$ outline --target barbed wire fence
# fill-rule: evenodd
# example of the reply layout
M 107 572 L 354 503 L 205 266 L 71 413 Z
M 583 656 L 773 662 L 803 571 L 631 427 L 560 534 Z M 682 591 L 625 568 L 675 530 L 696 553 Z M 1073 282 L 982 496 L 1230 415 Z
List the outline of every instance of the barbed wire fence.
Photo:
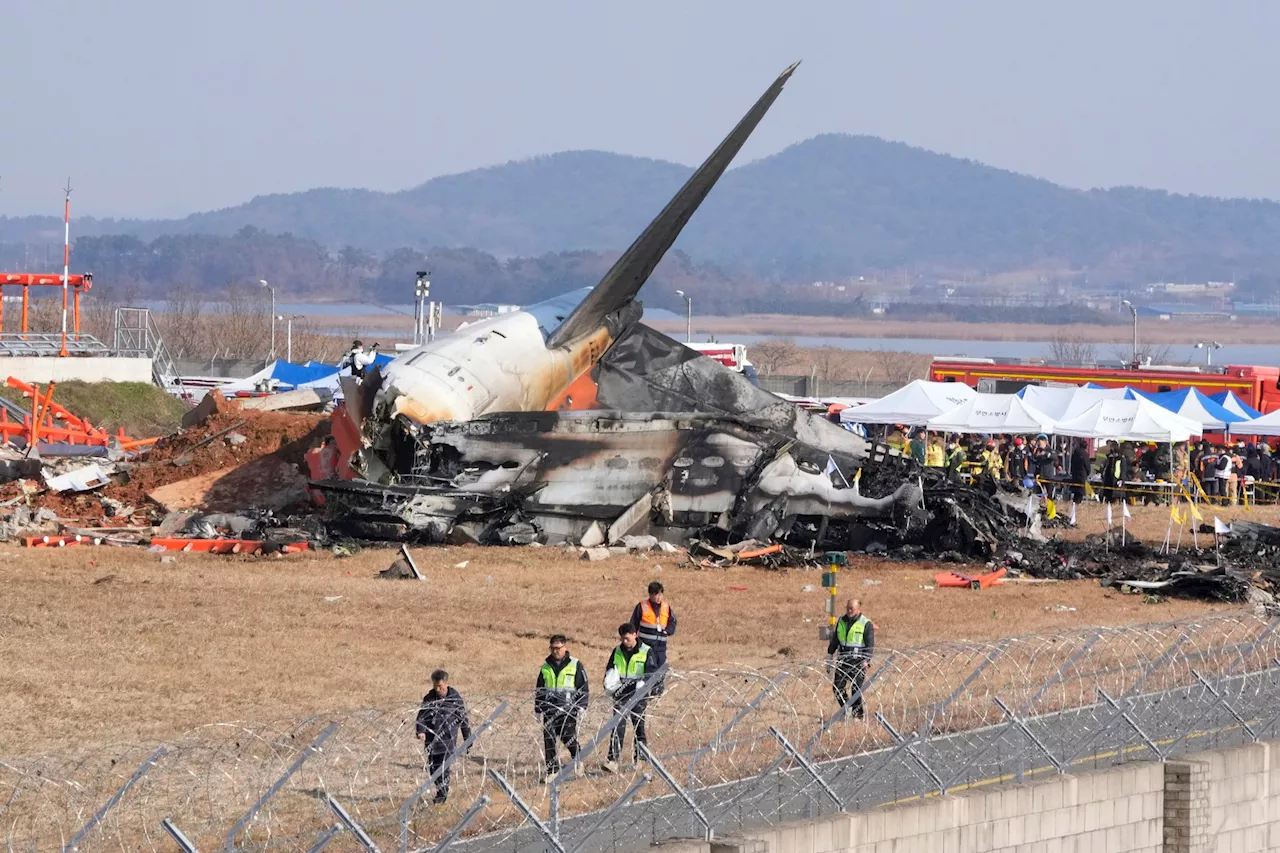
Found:
M 1280 716 L 1280 623 L 1233 613 L 1161 625 L 1076 630 L 979 643 L 953 643 L 877 653 L 863 686 L 867 717 L 855 720 L 837 705 L 826 661 L 793 662 L 771 669 L 671 670 L 661 697 L 645 697 L 650 751 L 611 774 L 600 765 L 618 718 L 612 701 L 596 694 L 579 727 L 582 749 L 557 776 L 544 780 L 541 723 L 533 713 L 533 693 L 466 695 L 474 733 L 452 758 L 450 801 L 433 805 L 434 782 L 413 732 L 418 704 L 313 717 L 280 725 L 219 724 L 203 727 L 162 746 L 131 746 L 89 754 L 0 760 L 0 833 L 6 850 L 346 850 L 553 853 L 621 853 L 672 838 L 723 836 L 749 828 L 1013 781 L 1276 737 Z

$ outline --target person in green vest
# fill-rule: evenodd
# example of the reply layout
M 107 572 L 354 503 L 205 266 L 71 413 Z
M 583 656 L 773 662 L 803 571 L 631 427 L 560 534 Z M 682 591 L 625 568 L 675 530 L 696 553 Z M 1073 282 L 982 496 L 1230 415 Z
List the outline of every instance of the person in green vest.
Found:
M 638 641 L 636 629 L 630 622 L 618 626 L 620 642 L 611 653 L 607 661 L 605 675 L 605 690 L 613 697 L 615 714 L 625 707 L 658 667 L 649 646 Z M 640 758 L 639 744 L 648 742 L 645 721 L 647 698 L 635 703 L 611 734 L 607 760 L 601 765 L 605 771 L 615 773 L 619 771 L 618 759 L 620 755 L 628 721 L 632 724 L 634 731 L 633 741 L 634 759 L 638 765 Z
M 954 482 L 959 482 L 961 466 L 965 463 L 966 454 L 956 438 L 952 437 L 948 443 L 945 461 L 946 478 Z
M 545 767 L 545 774 L 549 778 L 559 772 L 561 768 L 557 752 L 557 741 L 566 747 L 571 759 L 577 756 L 579 747 L 577 733 L 579 720 L 586 710 L 589 699 L 589 683 L 584 665 L 568 653 L 566 637 L 561 634 L 551 635 L 549 642 L 549 654 L 543 663 L 538 674 L 534 696 L 534 714 L 541 719 L 542 725 Z
M 839 618 L 829 640 L 827 653 L 831 660 L 833 676 L 833 691 L 840 707 L 845 714 L 860 719 L 864 717 L 862 690 L 866 675 L 866 668 L 874 652 L 875 626 L 862 612 L 859 599 L 848 599 L 845 614 Z

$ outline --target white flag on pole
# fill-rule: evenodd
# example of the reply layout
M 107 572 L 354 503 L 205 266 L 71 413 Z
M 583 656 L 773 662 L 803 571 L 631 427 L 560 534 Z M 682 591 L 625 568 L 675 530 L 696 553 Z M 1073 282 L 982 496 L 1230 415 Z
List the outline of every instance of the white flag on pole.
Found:
M 1071 506 L 1070 521 L 1071 526 L 1076 526 L 1077 522 L 1076 515 L 1076 511 L 1077 505 L 1073 502 Z
M 1215 534 L 1227 534 L 1231 533 L 1231 527 L 1229 524 L 1222 522 L 1216 515 L 1214 518 L 1214 530 Z
M 1106 523 L 1108 527 L 1112 525 L 1113 521 L 1113 517 L 1112 506 L 1109 502 L 1106 505 L 1105 517 Z
M 1122 514 L 1124 519 L 1132 520 L 1132 516 L 1130 512 L 1128 503 L 1123 501 L 1122 506 Z

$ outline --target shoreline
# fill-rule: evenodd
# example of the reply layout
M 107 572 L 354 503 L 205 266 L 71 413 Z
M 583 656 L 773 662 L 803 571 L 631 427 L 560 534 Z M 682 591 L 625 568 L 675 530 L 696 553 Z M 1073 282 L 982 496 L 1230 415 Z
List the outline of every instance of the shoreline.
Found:
M 1059 338 L 1103 345 L 1128 346 L 1132 336 L 1130 324 L 1106 325 L 1074 325 L 946 322 L 867 319 L 862 318 L 845 320 L 828 317 L 778 314 L 774 315 L 694 316 L 694 340 L 715 336 L 749 335 L 777 339 L 807 337 L 957 340 L 1019 342 L 1050 342 Z M 1280 345 L 1280 330 L 1271 320 L 1245 320 L 1233 322 L 1180 322 L 1143 319 L 1139 325 L 1141 341 L 1161 345 L 1189 345 L 1201 340 L 1215 340 L 1230 344 L 1253 345 Z M 385 314 L 347 315 L 303 314 L 312 324 L 361 330 L 409 333 L 412 325 L 412 317 Z M 682 338 L 686 323 L 681 319 L 658 319 L 643 321 L 656 330 Z M 445 329 L 450 330 L 465 318 L 446 314 Z
M 1048 342 L 1060 337 L 1097 344 L 1128 345 L 1132 334 L 1130 325 L 1069 325 L 997 323 L 983 324 L 955 322 L 849 319 L 792 315 L 745 315 L 737 317 L 694 316 L 694 335 L 753 335 L 779 338 L 802 337 L 874 338 L 889 340 L 902 338 L 1024 342 Z M 1199 340 L 1218 340 L 1225 343 L 1259 345 L 1280 344 L 1280 332 L 1272 320 L 1253 320 L 1215 323 L 1163 321 L 1153 319 L 1139 324 L 1141 341 L 1164 345 L 1191 344 Z M 686 328 L 683 320 L 653 320 L 647 324 L 667 334 L 682 334 Z

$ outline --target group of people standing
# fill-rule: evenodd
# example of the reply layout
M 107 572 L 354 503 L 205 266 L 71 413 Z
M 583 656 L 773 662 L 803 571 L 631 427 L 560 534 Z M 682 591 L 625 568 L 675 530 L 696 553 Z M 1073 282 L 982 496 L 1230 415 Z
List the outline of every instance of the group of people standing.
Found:
M 603 688 L 613 701 L 614 712 L 627 712 L 612 732 L 607 757 L 601 766 L 607 772 L 617 772 L 628 723 L 633 729 L 633 759 L 638 764 L 643 758 L 639 744 L 647 744 L 646 715 L 648 701 L 663 694 L 664 676 L 660 671 L 666 662 L 668 639 L 676 634 L 676 618 L 660 582 L 650 582 L 647 597 L 636 605 L 629 621 L 618 626 L 618 642 L 605 661 Z M 562 770 L 558 747 L 565 747 L 572 762 L 579 754 L 578 730 L 590 700 L 590 682 L 583 662 L 569 653 L 567 636 L 556 633 L 549 638 L 549 652 L 539 668 L 534 687 L 534 713 L 541 723 L 545 779 L 550 779 Z M 436 780 L 435 804 L 447 802 L 451 774 L 448 766 L 458 747 L 459 733 L 464 743 L 472 737 L 464 697 L 449 684 L 449 674 L 441 669 L 431 674 L 432 688 L 423 699 L 416 719 L 416 736 L 424 742 L 427 769 Z M 632 700 L 648 685 L 647 693 L 638 701 Z
M 1045 433 L 1026 439 L 1020 436 L 944 436 L 921 429 L 909 432 L 897 425 L 888 432 L 885 442 L 924 467 L 942 469 L 950 479 L 970 478 L 976 485 L 994 489 L 998 483 L 1026 487 L 1053 498 L 1069 498 L 1077 503 L 1086 497 L 1088 483 L 1098 484 L 1102 501 L 1122 500 L 1136 490 L 1131 484 L 1158 480 L 1180 483 L 1193 491 L 1192 474 L 1210 500 L 1234 504 L 1241 499 L 1245 485 L 1258 484 L 1257 492 L 1264 500 L 1280 496 L 1280 451 L 1274 452 L 1267 443 L 1247 444 L 1243 441 L 1221 445 L 1202 440 L 1193 446 L 1187 442 L 1169 444 L 1115 441 L 1100 444 L 1095 456 L 1087 439 L 1071 438 L 1055 447 Z

